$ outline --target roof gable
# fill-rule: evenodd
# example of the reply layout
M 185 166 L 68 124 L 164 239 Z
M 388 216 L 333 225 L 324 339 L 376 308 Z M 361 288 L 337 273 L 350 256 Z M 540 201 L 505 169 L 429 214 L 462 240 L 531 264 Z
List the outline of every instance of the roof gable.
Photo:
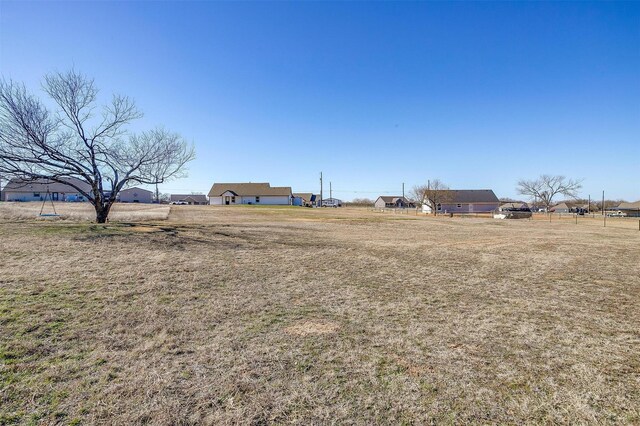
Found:
M 77 189 L 64 183 L 56 182 L 47 179 L 25 180 L 17 178 L 12 178 L 5 186 L 2 190 L 4 192 L 39 192 L 46 193 L 47 191 L 51 192 L 72 193 L 78 193 Z M 60 179 L 73 184 L 88 194 L 91 190 L 91 186 L 87 183 L 79 179 L 71 177 L 65 177 Z
M 379 196 L 377 200 L 376 201 L 380 199 L 386 203 L 396 203 L 400 200 L 407 204 L 411 203 L 412 202 L 405 197 L 401 196 Z
M 207 200 L 206 195 L 202 194 L 171 194 L 170 197 L 170 202 L 184 201 L 188 199 L 190 199 L 196 202 L 206 202 Z
M 304 199 L 304 200 L 308 202 L 312 201 L 313 195 L 312 193 L 293 193 L 292 195 L 295 197 Z
M 621 203 L 618 207 L 618 209 L 625 210 L 640 210 L 640 199 L 639 201 L 633 202 L 625 202 Z
M 452 203 L 458 203 L 462 204 L 471 203 L 499 203 L 499 200 L 493 191 L 489 189 L 482 190 L 446 190 Z

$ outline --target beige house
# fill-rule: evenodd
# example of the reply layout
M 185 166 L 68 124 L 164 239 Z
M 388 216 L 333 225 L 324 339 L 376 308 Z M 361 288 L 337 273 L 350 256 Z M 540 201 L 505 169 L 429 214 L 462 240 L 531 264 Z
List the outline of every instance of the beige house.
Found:
M 242 204 L 263 205 L 291 205 L 292 201 L 292 192 L 291 187 L 271 187 L 269 183 L 214 183 L 209 193 L 209 201 L 211 205 L 238 205 Z

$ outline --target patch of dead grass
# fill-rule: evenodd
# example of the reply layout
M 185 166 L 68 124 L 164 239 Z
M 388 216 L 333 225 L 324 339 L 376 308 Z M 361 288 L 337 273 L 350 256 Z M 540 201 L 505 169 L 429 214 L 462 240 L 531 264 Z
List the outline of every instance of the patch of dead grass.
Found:
M 339 328 L 339 325 L 335 323 L 326 321 L 312 321 L 308 320 L 289 326 L 284 329 L 285 332 L 292 335 L 303 336 L 315 335 L 330 334 L 337 332 Z
M 365 424 L 428 423 L 577 423 L 632 424 L 640 422 L 640 280 L 639 235 L 628 230 L 545 222 L 421 218 L 410 220 L 356 209 L 230 209 L 205 206 L 176 206 L 167 220 L 99 225 L 75 221 L 44 222 L 0 220 L 0 424 L 114 423 L 118 424 L 353 423 Z

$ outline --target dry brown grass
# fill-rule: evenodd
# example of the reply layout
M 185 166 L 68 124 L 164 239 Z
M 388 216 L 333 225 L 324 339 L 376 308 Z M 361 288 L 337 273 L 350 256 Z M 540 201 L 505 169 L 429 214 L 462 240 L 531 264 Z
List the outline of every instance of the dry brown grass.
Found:
M 95 219 L 95 211 L 89 203 L 75 203 L 55 202 L 53 208 L 49 202 L 44 205 L 43 214 L 54 213 L 54 208 L 59 217 L 39 216 L 42 207 L 42 203 L 33 202 L 13 203 L 4 202 L 0 204 L 0 220 L 28 220 L 61 221 L 91 221 Z M 170 206 L 165 205 L 116 203 L 112 208 L 110 215 L 110 221 L 140 221 L 167 220 L 170 210 Z
M 625 229 L 577 226 L 562 222 L 432 218 L 335 209 L 175 206 L 167 220 L 136 225 L 112 223 L 104 226 L 72 221 L 48 222 L 0 219 L 0 423 L 214 424 L 237 423 L 613 423 L 640 423 L 640 233 Z

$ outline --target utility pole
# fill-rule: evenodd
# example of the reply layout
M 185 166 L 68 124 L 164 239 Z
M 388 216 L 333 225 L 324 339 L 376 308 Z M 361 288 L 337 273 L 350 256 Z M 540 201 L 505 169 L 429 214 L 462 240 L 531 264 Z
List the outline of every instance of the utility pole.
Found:
M 588 197 L 588 213 L 591 214 L 591 206 L 590 208 L 591 201 L 590 194 Z
M 605 192 L 603 189 L 602 196 L 602 215 L 605 216 Z
M 332 183 L 330 180 L 330 198 L 332 201 L 333 196 L 332 198 Z
M 402 186 L 402 193 L 403 201 L 404 203 L 405 193 L 405 185 L 403 181 Z
M 322 207 L 323 195 L 323 179 L 322 172 L 320 172 L 320 202 L 319 207 Z
M 432 203 L 431 201 L 432 195 L 430 192 L 430 180 L 428 180 L 427 191 L 427 202 L 429 203 L 429 207 L 432 209 L 432 213 L 436 214 L 435 211 L 436 211 L 435 208 L 436 208 L 435 203 Z

